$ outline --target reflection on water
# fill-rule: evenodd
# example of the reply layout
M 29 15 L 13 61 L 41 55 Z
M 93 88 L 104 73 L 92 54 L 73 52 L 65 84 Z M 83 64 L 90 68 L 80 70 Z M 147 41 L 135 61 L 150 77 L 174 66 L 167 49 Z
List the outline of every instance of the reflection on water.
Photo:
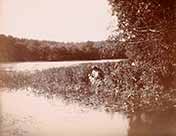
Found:
M 57 68 L 62 67 L 75 66 L 75 65 L 91 63 L 91 64 L 96 63 L 112 63 L 117 62 L 124 61 L 127 59 L 108 59 L 106 60 L 101 60 L 79 61 L 68 61 L 52 62 L 29 62 L 13 63 L 1 63 L 0 65 L 0 69 L 8 71 L 31 71 L 29 72 L 36 70 L 43 70 L 51 68 Z
M 99 136 L 114 136 L 118 135 L 122 136 L 126 136 L 128 131 L 128 119 L 124 115 L 117 113 L 112 116 L 103 111 L 97 111 L 86 108 L 81 107 L 76 104 L 65 104 L 61 99 L 55 98 L 50 100 L 44 97 L 39 97 L 34 95 L 28 91 L 24 90 L 19 90 L 16 92 L 9 92 L 5 91 L 1 92 L 1 121 L 2 125 L 1 132 L 1 136 L 8 136 L 12 135 L 16 136 L 20 135 L 24 136 L 33 135 L 39 136 L 39 135 L 43 136 L 47 136 L 51 135 L 53 136 L 64 135 L 83 136 L 81 135 L 94 136 L 92 135 Z
M 175 112 L 172 108 L 171 110 L 165 111 L 158 111 L 150 113 L 139 113 L 135 114 L 130 118 L 129 127 L 128 136 L 176 136 L 176 110 Z

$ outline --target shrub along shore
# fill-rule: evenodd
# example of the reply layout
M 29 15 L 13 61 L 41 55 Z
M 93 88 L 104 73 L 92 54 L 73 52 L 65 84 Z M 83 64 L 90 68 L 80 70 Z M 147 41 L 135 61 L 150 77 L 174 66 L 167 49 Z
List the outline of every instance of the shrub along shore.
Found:
M 107 111 L 111 112 L 115 112 L 120 111 L 129 113 L 139 111 L 147 111 L 166 110 L 169 108 L 174 108 L 176 105 L 176 87 L 174 83 L 176 82 L 176 75 L 173 80 L 168 83 L 170 87 L 160 84 L 160 79 L 155 78 L 149 75 L 149 71 L 139 71 L 133 63 L 126 61 L 125 62 L 111 63 L 87 64 L 81 64 L 77 66 L 64 67 L 58 68 L 53 68 L 45 70 L 40 71 L 36 71 L 32 73 L 26 72 L 6 72 L 0 71 L 0 77 L 1 87 L 6 87 L 10 90 L 15 90 L 21 88 L 28 89 L 30 86 L 36 95 L 44 95 L 49 98 L 51 98 L 54 96 L 60 96 L 68 102 L 78 102 L 81 104 L 95 108 L 103 107 Z

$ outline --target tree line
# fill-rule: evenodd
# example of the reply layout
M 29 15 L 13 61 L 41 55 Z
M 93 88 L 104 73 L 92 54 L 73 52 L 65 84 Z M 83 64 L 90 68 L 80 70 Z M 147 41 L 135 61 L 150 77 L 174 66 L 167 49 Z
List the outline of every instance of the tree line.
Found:
M 29 61 L 58 61 L 79 60 L 87 60 L 108 59 L 115 59 L 126 58 L 125 51 L 123 47 L 119 45 L 121 44 L 114 43 L 110 41 L 104 41 L 94 42 L 90 41 L 77 43 L 68 43 L 60 42 L 44 41 L 21 39 L 10 36 L 0 35 L 0 61 L 2 62 Z

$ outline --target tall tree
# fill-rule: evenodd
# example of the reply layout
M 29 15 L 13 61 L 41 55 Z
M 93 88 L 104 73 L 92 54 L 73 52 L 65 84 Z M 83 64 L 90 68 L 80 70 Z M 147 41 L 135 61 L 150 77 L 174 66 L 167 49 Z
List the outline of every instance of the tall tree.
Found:
M 121 40 L 125 45 L 127 51 L 126 53 L 129 58 L 129 60 L 134 62 L 135 66 L 142 71 L 147 71 L 154 77 L 158 79 L 161 84 L 168 87 L 168 83 L 170 87 L 170 85 L 173 75 L 175 75 L 175 70 L 174 65 L 176 62 L 176 25 L 175 21 L 176 13 L 176 1 L 174 0 L 116 0 L 108 0 L 112 10 L 112 15 L 116 17 L 116 22 L 117 22 L 115 30 L 116 33 L 112 36 L 112 40 L 117 41 Z

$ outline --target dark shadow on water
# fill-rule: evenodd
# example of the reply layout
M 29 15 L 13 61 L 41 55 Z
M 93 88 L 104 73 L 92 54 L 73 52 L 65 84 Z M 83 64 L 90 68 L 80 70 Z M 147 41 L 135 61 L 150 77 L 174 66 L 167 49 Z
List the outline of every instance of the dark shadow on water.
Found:
M 176 111 L 172 109 L 167 111 L 162 111 L 147 113 L 138 113 L 133 115 L 129 117 L 129 125 L 128 136 L 176 136 Z

